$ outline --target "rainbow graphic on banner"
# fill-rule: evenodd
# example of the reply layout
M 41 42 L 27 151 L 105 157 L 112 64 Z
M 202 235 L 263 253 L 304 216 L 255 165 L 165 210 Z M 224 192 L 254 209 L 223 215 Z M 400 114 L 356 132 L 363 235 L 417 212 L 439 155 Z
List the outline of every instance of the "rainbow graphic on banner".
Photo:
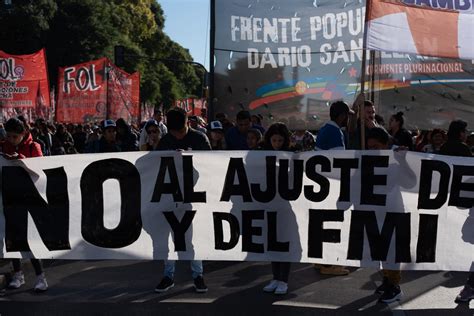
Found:
M 328 78 L 324 78 L 318 77 L 304 80 L 282 81 L 266 85 L 257 89 L 256 94 L 259 98 L 250 103 L 249 108 L 254 110 L 264 105 L 267 105 L 275 102 L 287 100 L 296 97 L 300 97 L 304 95 L 317 95 L 320 100 L 332 100 L 343 99 L 345 96 L 354 95 L 360 90 L 360 83 L 338 83 L 336 77 Z M 404 88 L 437 84 L 459 84 L 474 83 L 474 79 L 440 79 L 432 80 L 416 79 L 403 81 L 395 79 L 384 79 L 376 81 L 374 88 L 377 91 L 381 91 L 400 88 Z

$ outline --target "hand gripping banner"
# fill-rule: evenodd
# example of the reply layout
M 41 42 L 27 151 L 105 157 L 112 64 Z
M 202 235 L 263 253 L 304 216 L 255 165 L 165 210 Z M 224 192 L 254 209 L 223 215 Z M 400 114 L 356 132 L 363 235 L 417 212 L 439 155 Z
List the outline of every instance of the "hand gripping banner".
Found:
M 411 270 L 444 270 L 473 271 L 474 247 L 474 158 L 456 158 L 407 152 L 375 151 L 340 151 L 293 153 L 256 151 L 251 152 L 144 152 L 109 154 L 58 156 L 11 161 L 1 159 L 2 205 L 0 220 L 1 258 L 27 257 L 65 259 L 183 259 L 311 262 L 329 264 Z

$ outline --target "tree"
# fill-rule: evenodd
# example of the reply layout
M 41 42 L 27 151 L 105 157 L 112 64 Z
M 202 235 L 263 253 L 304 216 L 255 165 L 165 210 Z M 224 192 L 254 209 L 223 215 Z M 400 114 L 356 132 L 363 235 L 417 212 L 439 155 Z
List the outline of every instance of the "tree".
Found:
M 12 11 L 1 10 L 0 14 L 0 49 L 13 54 L 24 54 L 31 53 L 45 47 L 48 60 L 50 79 L 53 84 L 57 81 L 57 73 L 58 67 L 76 64 L 103 57 L 108 57 L 113 61 L 113 48 L 116 44 L 125 46 L 127 54 L 140 55 L 148 58 L 127 58 L 124 69 L 129 72 L 139 71 L 141 75 L 141 98 L 143 102 L 171 106 L 176 99 L 200 94 L 202 72 L 191 65 L 180 63 L 165 63 L 156 61 L 157 58 L 169 58 L 192 61 L 188 51 L 170 39 L 163 31 L 165 20 L 161 6 L 153 0 L 14 0 Z

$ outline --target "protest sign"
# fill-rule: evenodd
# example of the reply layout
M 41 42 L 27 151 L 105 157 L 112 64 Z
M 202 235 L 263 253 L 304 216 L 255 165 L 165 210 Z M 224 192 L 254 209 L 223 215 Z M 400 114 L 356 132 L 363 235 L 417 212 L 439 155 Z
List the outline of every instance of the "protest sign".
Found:
M 232 118 L 239 110 L 246 110 L 263 115 L 265 124 L 269 126 L 272 122 L 283 121 L 292 129 L 302 126 L 301 120 L 305 121 L 307 129 L 319 129 L 329 118 L 329 105 L 336 100 L 343 100 L 351 104 L 360 90 L 366 1 L 324 0 L 313 1 L 301 0 L 288 1 L 284 0 L 237 1 L 213 0 L 215 20 L 213 56 L 211 60 L 214 67 L 213 112 L 225 112 Z M 365 71 L 368 76 L 366 81 L 375 83 L 365 88 L 375 92 L 377 113 L 386 118 L 400 111 L 405 113 L 405 128 L 428 130 L 434 127 L 447 128 L 452 119 L 474 120 L 472 96 L 474 67 L 471 60 L 440 58 L 394 52 L 382 52 L 373 64 L 368 62 Z M 391 33 L 382 39 L 392 44 Z M 444 34 L 438 26 L 428 28 Z M 454 1 L 438 1 L 440 6 Z
M 38 258 L 75 259 L 182 259 L 310 262 L 351 266 L 378 267 L 412 270 L 473 270 L 474 238 L 474 183 L 474 159 L 388 151 L 338 151 L 294 153 L 284 152 L 251 151 L 247 152 L 146 152 L 64 156 L 26 159 L 19 161 L 2 161 L 2 213 L 0 227 L 0 237 L 6 241 L 0 255 L 9 258 L 33 255 Z
M 139 73 L 129 74 L 115 66 L 106 57 L 101 59 L 59 69 L 58 90 L 58 100 L 56 112 L 56 120 L 60 122 L 69 123 L 82 123 L 100 121 L 108 118 L 116 120 L 122 118 L 129 122 L 138 118 L 139 112 L 139 88 L 140 78 Z
M 46 62 L 45 51 L 42 49 L 35 53 L 27 55 L 13 55 L 0 51 L 0 106 L 4 120 L 18 115 L 24 115 L 26 118 L 31 120 L 38 117 L 47 118 L 50 112 L 50 106 L 49 85 Z

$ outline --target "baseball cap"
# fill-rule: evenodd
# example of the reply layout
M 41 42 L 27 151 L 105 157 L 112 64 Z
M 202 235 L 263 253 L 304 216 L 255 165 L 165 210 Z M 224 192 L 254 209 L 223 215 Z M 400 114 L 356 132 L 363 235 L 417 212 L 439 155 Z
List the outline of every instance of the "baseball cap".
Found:
M 145 131 L 148 127 L 153 126 L 159 127 L 159 125 L 157 121 L 153 119 L 150 119 L 150 121 L 149 119 L 145 125 Z
M 219 121 L 212 121 L 209 126 L 209 128 L 211 131 L 214 130 L 223 130 L 223 127 L 221 122 Z
M 116 127 L 116 125 L 115 121 L 108 119 L 110 120 L 105 120 L 103 123 L 104 130 L 105 129 L 111 127 Z
M 330 108 L 330 114 L 331 118 L 336 118 L 343 113 L 354 114 L 356 113 L 351 109 L 347 103 L 342 101 L 337 101 L 333 103 L 332 104 Z

